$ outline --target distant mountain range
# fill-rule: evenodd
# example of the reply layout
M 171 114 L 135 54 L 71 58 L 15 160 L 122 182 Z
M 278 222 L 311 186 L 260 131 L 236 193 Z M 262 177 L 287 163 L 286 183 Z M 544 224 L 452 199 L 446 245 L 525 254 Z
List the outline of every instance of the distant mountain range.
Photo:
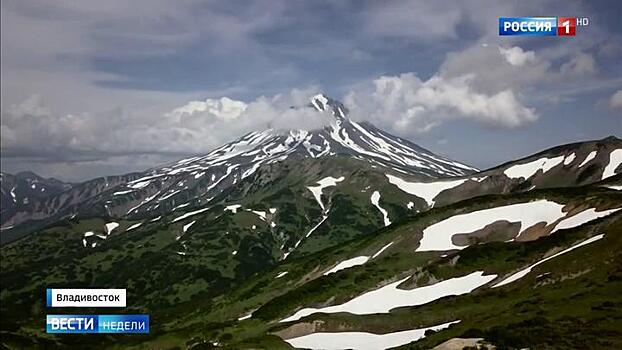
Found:
M 103 177 L 81 183 L 67 184 L 28 173 L 2 174 L 2 314 L 2 334 L 9 348 L 37 347 L 118 347 L 120 340 L 137 347 L 177 347 L 287 348 L 291 345 L 323 349 L 341 343 L 344 348 L 380 343 L 379 347 L 404 345 L 419 339 L 414 348 L 430 348 L 453 338 L 483 338 L 492 345 L 536 348 L 544 344 L 524 336 L 537 330 L 569 337 L 580 328 L 582 320 L 589 320 L 613 349 L 622 343 L 602 317 L 618 317 L 620 272 L 613 262 L 621 260 L 622 201 L 622 140 L 614 137 L 559 146 L 482 171 L 438 155 L 368 124 L 349 120 L 347 109 L 339 102 L 317 94 L 306 107 L 335 117 L 330 125 L 318 130 L 271 130 L 252 132 L 205 155 L 185 159 L 138 173 Z M 127 287 L 129 300 L 136 301 L 125 312 L 150 313 L 155 321 L 149 338 L 52 338 L 30 335 L 44 317 L 43 289 L 53 287 Z M 568 303 L 576 303 L 565 319 L 551 311 Z M 508 327 L 517 330 L 514 335 L 499 331 Z M 595 296 L 575 296 L 589 289 Z M 575 339 L 570 343 L 581 348 L 585 343 Z M 386 335 L 371 339 L 369 332 Z M 357 332 L 350 337 L 337 332 Z
M 15 174 L 0 173 L 0 201 L 2 209 L 2 215 L 5 216 L 5 212 L 9 213 L 14 209 L 20 206 L 24 206 L 29 204 L 33 201 L 35 201 L 61 193 L 72 188 L 72 184 L 63 182 L 53 178 L 46 179 L 30 171 L 26 171 Z

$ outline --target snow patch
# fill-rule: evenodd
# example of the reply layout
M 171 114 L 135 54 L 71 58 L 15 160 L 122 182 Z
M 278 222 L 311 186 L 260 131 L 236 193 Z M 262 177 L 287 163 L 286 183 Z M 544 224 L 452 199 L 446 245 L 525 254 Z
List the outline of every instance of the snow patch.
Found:
M 331 269 L 323 274 L 324 276 L 349 268 L 356 266 L 365 264 L 369 259 L 369 257 L 367 256 L 357 256 L 359 257 L 352 258 L 341 262 Z
M 235 205 L 230 205 L 224 208 L 224 211 L 230 211 L 235 214 L 240 207 L 241 209 L 241 205 L 237 204 L 233 204 Z
M 390 183 L 396 186 L 401 190 L 407 193 L 414 195 L 423 199 L 427 202 L 430 207 L 433 207 L 435 203 L 434 198 L 440 193 L 445 190 L 454 188 L 464 183 L 467 179 L 454 180 L 450 181 L 444 181 L 424 183 L 410 182 L 404 180 L 398 177 L 388 174 L 386 175 Z
M 568 156 L 565 157 L 563 164 L 567 166 L 568 165 L 572 163 L 576 158 L 576 154 L 574 152 Z
M 391 242 L 384 246 L 371 257 L 367 256 L 359 256 L 354 258 L 348 259 L 339 263 L 334 267 L 328 271 L 323 274 L 325 276 L 336 272 L 356 266 L 362 265 L 371 259 L 373 259 L 380 255 L 383 251 L 390 247 L 394 243 Z
M 174 190 L 170 192 L 159 198 L 158 201 L 162 201 L 167 199 L 175 195 L 176 194 L 181 192 L 181 190 Z
M 266 215 L 267 215 L 265 211 L 259 211 L 251 210 L 251 212 L 257 215 L 258 215 L 261 220 L 266 221 Z
M 252 317 L 252 313 L 244 316 L 239 317 L 238 320 L 238 321 L 242 321 L 248 319 L 250 319 Z
M 335 186 L 346 178 L 342 176 L 337 178 L 330 176 L 317 181 L 318 186 L 309 186 L 307 187 L 313 194 L 316 200 L 319 204 L 322 209 L 325 210 L 324 204 L 321 199 L 322 192 L 324 188 Z
M 115 192 L 114 191 L 113 196 L 121 195 L 134 192 L 134 190 L 132 189 L 128 190 L 127 190 Z
M 184 203 L 174 207 L 171 211 L 174 211 L 178 209 L 186 207 L 190 205 L 189 201 L 188 203 Z
M 188 229 L 197 221 L 193 221 L 189 223 L 184 225 L 182 229 L 182 232 L 185 233 L 189 230 Z
M 373 259 L 380 255 L 385 250 L 391 246 L 394 242 L 391 242 L 389 243 L 381 248 L 381 249 L 372 256 L 371 259 Z
M 119 223 L 115 222 L 105 223 L 105 230 L 108 236 L 109 235 L 110 235 L 114 229 L 116 229 L 119 225 Z
M 144 223 L 140 222 L 135 224 L 134 224 L 127 228 L 126 231 L 126 232 L 130 231 L 139 227 Z
M 191 216 L 196 215 L 200 213 L 204 212 L 210 209 L 211 208 L 204 208 L 198 210 L 186 213 L 181 216 L 176 218 L 172 221 L 173 223 L 184 219 Z
M 382 334 L 378 334 L 363 332 L 337 332 L 333 333 L 323 332 L 314 333 L 294 338 L 284 340 L 292 346 L 296 348 L 320 349 L 329 350 L 347 349 L 368 350 L 385 349 L 392 348 L 407 344 L 424 338 L 427 330 L 439 331 L 447 328 L 453 324 L 460 322 L 460 320 L 455 321 L 446 323 L 430 327 Z
M 379 192 L 375 190 L 371 196 L 371 201 L 374 206 L 382 213 L 385 227 L 390 225 L 392 223 L 391 222 L 388 216 L 388 212 L 378 204 L 381 196 Z
M 517 179 L 524 178 L 525 180 L 531 178 L 537 171 L 542 170 L 544 174 L 549 170 L 563 162 L 565 157 L 563 156 L 557 156 L 559 157 L 549 158 L 544 157 L 528 163 L 514 165 L 504 170 L 504 174 L 509 178 Z
M 615 171 L 622 163 L 622 149 L 617 149 L 615 150 L 614 150 L 610 153 L 609 162 L 608 164 L 603 171 L 601 180 L 603 180 L 609 177 L 616 175 Z
M 513 282 L 522 278 L 528 274 L 535 267 L 549 260 L 559 256 L 567 253 L 582 246 L 592 243 L 599 240 L 604 237 L 603 233 L 598 235 L 590 238 L 566 249 L 559 252 L 547 258 L 545 258 L 513 274 L 502 281 L 491 287 L 494 288 L 499 287 Z
M 321 112 L 326 110 L 328 105 L 328 101 L 326 97 L 322 94 L 318 94 L 314 96 L 313 96 L 311 100 L 311 102 L 316 109 Z
M 621 208 L 606 210 L 598 212 L 594 208 L 590 208 L 561 221 L 552 231 L 551 233 L 556 232 L 557 230 L 573 228 L 579 226 L 591 221 L 602 217 L 607 216 L 621 209 Z
M 481 177 L 473 177 L 469 179 L 472 181 L 481 183 L 483 181 L 487 178 L 488 178 L 488 176 L 485 176 Z
M 321 221 L 309 230 L 305 236 L 305 237 L 309 237 L 322 223 L 329 217 L 326 215 L 324 215 Z
M 452 243 L 451 239 L 454 234 L 472 232 L 481 229 L 494 222 L 501 220 L 505 220 L 511 222 L 519 222 L 521 225 L 518 236 L 526 229 L 540 222 L 552 223 L 565 215 L 562 209 L 564 206 L 557 203 L 545 200 L 539 200 L 531 202 L 515 204 L 491 208 L 453 216 L 432 225 L 423 230 L 423 237 L 416 251 L 443 251 L 455 249 L 463 249 L 467 246 L 457 246 Z
M 579 168 L 583 167 L 585 165 L 596 157 L 597 153 L 597 151 L 591 151 L 586 157 L 583 161 L 579 166 Z
M 147 186 L 151 183 L 151 180 L 147 180 L 149 181 L 132 182 L 127 184 L 127 186 L 133 189 L 141 189 Z
M 379 313 L 387 313 L 391 310 L 398 307 L 413 306 L 422 305 L 447 296 L 464 294 L 469 293 L 477 288 L 486 284 L 495 279 L 496 275 L 484 275 L 484 271 L 477 271 L 467 275 L 449 279 L 430 285 L 409 290 L 399 289 L 398 286 L 410 277 L 405 278 L 375 290 L 363 294 L 345 303 L 337 305 L 320 308 L 305 308 L 300 310 L 293 315 L 280 321 L 285 322 L 295 321 L 301 318 L 318 312 L 325 313 L 332 313 L 345 312 L 358 315 L 363 315 Z

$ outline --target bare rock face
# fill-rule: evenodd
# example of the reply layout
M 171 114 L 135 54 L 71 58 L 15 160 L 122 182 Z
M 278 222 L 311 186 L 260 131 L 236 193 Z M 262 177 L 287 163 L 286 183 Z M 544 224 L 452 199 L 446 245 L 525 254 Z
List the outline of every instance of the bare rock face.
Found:
M 505 220 L 501 220 L 492 223 L 479 230 L 473 232 L 456 234 L 452 236 L 452 243 L 458 246 L 465 246 L 494 241 L 506 241 L 515 238 L 519 233 L 521 226 L 520 222 L 510 222 Z

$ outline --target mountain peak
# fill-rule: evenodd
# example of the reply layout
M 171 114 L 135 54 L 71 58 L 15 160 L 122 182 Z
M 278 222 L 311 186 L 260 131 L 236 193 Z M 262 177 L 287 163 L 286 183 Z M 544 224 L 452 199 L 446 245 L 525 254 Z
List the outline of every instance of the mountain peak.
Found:
M 335 118 L 339 120 L 347 119 L 348 109 L 339 101 L 331 98 L 322 93 L 320 93 L 313 96 L 310 101 L 310 106 L 314 108 L 320 112 L 326 112 L 330 111 Z
M 323 111 L 327 109 L 329 107 L 328 103 L 329 99 L 323 94 L 321 93 L 316 95 L 311 98 L 311 104 L 319 111 Z

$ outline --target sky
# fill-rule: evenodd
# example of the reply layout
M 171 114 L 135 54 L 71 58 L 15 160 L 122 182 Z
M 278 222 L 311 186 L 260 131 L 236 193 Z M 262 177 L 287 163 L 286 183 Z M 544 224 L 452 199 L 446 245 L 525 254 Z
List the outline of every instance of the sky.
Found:
M 560 144 L 622 135 L 622 5 L 621 1 L 495 1 L 481 0 L 451 1 L 222 1 L 158 0 L 60 1 L 2 0 L 1 5 L 1 171 L 12 172 L 31 170 L 41 175 L 71 181 L 142 170 L 191 155 L 203 154 L 252 130 L 320 127 L 330 121 L 291 110 L 291 106 L 304 105 L 311 95 L 321 92 L 346 104 L 353 120 L 365 120 L 391 133 L 404 137 L 434 152 L 483 169 Z M 555 16 L 589 17 L 589 26 L 578 28 L 575 37 L 499 37 L 498 17 Z

